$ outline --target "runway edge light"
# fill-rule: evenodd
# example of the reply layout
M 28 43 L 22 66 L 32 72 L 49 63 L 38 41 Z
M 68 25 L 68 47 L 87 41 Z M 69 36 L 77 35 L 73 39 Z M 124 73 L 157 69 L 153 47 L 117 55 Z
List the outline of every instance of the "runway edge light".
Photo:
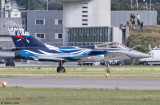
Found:
M 109 73 L 107 73 L 105 74 L 106 78 L 107 80 L 109 76 Z
M 5 81 L 3 81 L 2 84 L 3 88 L 6 88 L 8 83 Z

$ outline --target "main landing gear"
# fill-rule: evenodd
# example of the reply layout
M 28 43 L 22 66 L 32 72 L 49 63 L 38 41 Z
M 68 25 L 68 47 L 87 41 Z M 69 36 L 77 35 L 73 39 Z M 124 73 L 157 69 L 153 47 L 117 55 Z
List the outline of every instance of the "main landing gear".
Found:
M 107 72 L 108 73 L 110 73 L 110 67 L 109 62 L 106 62 Z
M 67 70 L 63 67 L 64 61 L 60 61 L 59 63 L 59 67 L 57 68 L 57 72 L 60 73 L 65 73 L 66 71 Z

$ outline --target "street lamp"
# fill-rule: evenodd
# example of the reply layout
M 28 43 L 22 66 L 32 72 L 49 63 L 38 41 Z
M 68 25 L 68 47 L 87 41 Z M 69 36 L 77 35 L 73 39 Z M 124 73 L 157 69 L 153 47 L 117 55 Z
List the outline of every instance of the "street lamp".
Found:
M 46 0 L 47 4 L 47 12 L 48 10 L 48 0 Z
M 150 12 L 151 10 L 151 0 L 150 1 Z

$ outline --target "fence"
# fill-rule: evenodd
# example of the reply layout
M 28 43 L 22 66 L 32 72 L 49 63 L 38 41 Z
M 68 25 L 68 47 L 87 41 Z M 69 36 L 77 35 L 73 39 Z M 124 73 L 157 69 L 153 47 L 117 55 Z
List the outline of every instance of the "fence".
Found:
M 141 19 L 139 20 L 144 22 L 144 25 L 157 25 L 157 13 L 158 15 L 157 11 L 111 11 L 111 25 L 117 27 L 119 27 L 121 23 L 122 24 L 127 24 L 127 21 L 130 22 L 130 15 L 132 12 L 135 16 L 136 18 L 137 14 L 139 14 Z M 137 21 L 137 20 L 138 19 L 134 20 Z

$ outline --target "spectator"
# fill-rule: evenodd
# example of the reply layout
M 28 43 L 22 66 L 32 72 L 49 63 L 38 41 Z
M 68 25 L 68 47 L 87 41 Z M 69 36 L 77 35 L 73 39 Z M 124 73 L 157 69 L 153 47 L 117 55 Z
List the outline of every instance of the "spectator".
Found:
M 135 16 L 132 12 L 130 15 L 130 21 L 132 25 L 131 27 L 134 27 L 133 24 L 134 23 L 136 22 L 133 22 L 135 18 Z
M 127 26 L 129 26 L 129 22 L 127 20 Z
M 135 19 L 135 16 L 134 13 L 132 18 Z
M 132 14 L 130 14 L 130 18 L 131 28 L 132 26 Z
M 135 29 L 135 21 L 133 19 L 132 23 L 134 31 Z
M 144 22 L 142 20 L 140 23 L 140 31 L 144 32 L 143 31 L 143 26 Z
M 132 19 L 132 12 L 130 15 L 130 19 Z
M 141 15 L 137 14 L 137 25 L 140 25 L 140 16 Z

